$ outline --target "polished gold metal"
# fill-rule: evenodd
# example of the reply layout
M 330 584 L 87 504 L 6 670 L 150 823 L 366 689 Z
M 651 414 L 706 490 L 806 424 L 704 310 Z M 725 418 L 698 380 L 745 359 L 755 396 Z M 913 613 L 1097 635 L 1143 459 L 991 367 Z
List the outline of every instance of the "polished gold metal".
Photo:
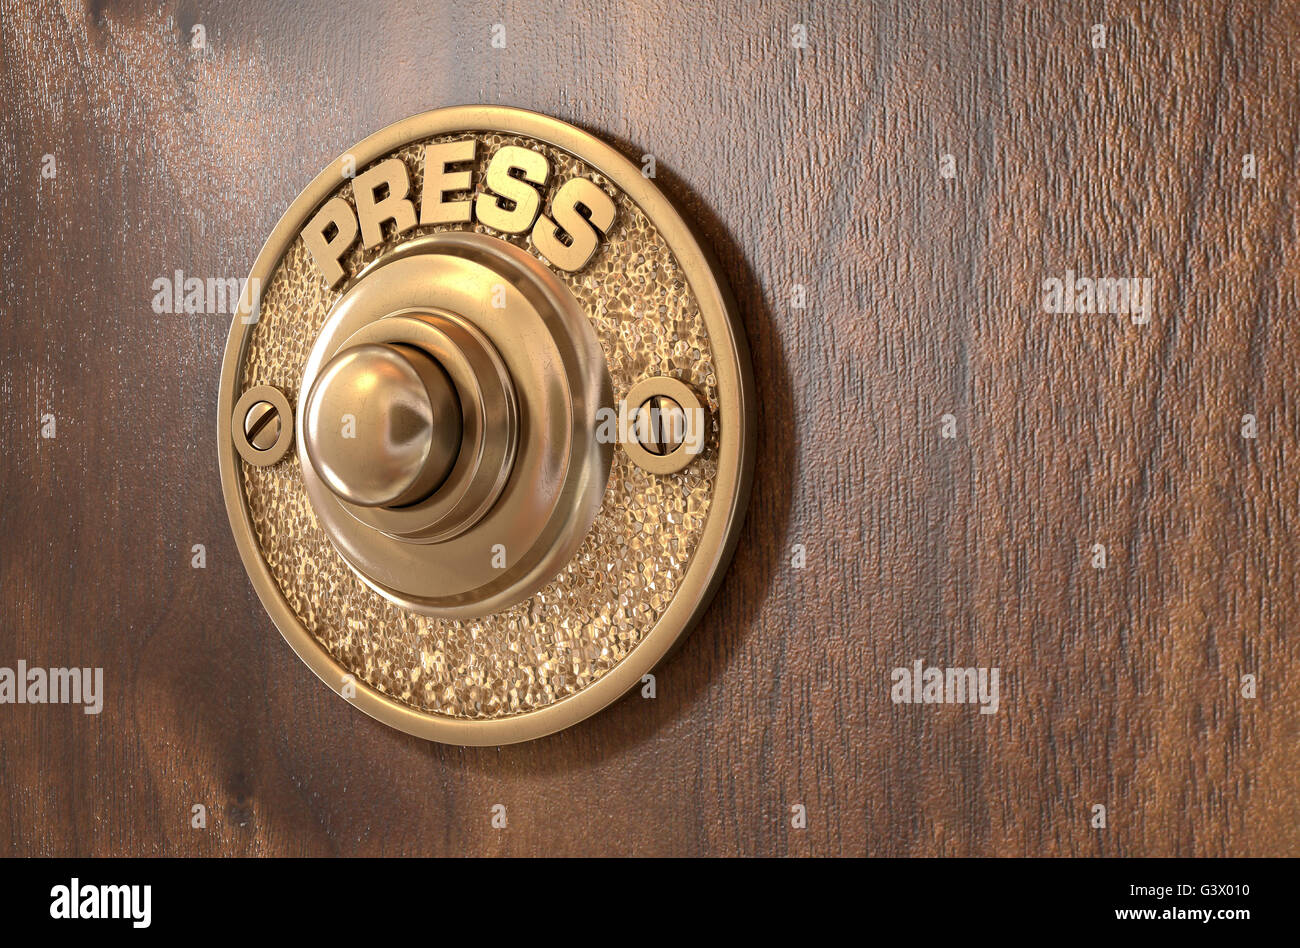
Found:
M 678 378 L 662 376 L 641 380 L 628 391 L 624 402 L 634 415 L 622 447 L 637 466 L 657 475 L 677 474 L 694 462 L 705 449 L 709 425 L 708 412 L 696 391 Z M 666 444 L 661 427 L 665 411 L 673 438 Z
M 244 419 L 244 435 L 249 444 L 258 451 L 266 451 L 272 448 L 280 436 L 282 420 L 275 406 L 265 401 L 257 401 L 249 410 Z
M 686 224 L 641 170 L 594 137 L 550 118 L 505 107 L 465 107 L 417 115 L 361 142 L 314 180 L 279 221 L 251 270 L 261 299 L 243 301 L 233 323 L 222 372 L 218 430 L 223 489 L 237 543 L 258 594 L 288 643 L 327 684 L 370 715 L 421 737 L 460 744 L 503 744 L 540 737 L 591 715 L 639 682 L 704 609 L 734 548 L 751 478 L 755 399 L 745 343 L 727 290 Z M 275 404 L 283 440 L 297 428 L 298 450 L 282 464 L 261 465 L 246 453 L 271 424 L 235 398 L 262 385 L 294 395 L 300 411 Z M 603 423 L 621 402 L 632 415 L 661 413 L 642 440 L 610 438 Z M 354 415 L 356 439 L 344 437 L 342 415 Z M 673 404 L 681 408 L 682 443 L 676 444 Z M 364 404 L 365 387 L 384 393 L 380 404 Z
M 314 469 L 338 496 L 358 506 L 402 507 L 426 498 L 446 479 L 460 451 L 462 428 L 460 400 L 446 371 L 427 353 L 411 346 L 369 343 L 353 346 L 334 356 L 322 370 L 311 391 L 304 416 L 304 447 Z
M 293 440 L 293 414 L 286 396 L 275 386 L 259 385 L 247 389 L 233 407 L 231 420 L 228 424 L 230 438 L 241 457 L 250 464 L 260 466 L 275 464 L 285 456 Z
M 566 287 L 533 256 L 484 234 L 453 232 L 414 239 L 365 270 L 334 305 L 307 362 L 300 391 L 314 390 L 328 360 L 357 345 L 399 342 L 429 354 L 450 374 L 463 409 L 464 435 L 459 458 L 446 483 L 420 501 L 397 509 L 352 503 L 327 484 L 307 453 L 313 436 L 304 429 L 299 440 L 304 482 L 315 512 L 342 556 L 368 585 L 405 609 L 440 618 L 465 619 L 492 614 L 530 597 L 554 577 L 585 539 L 601 502 L 614 446 L 598 442 L 594 421 L 600 409 L 612 407 L 612 389 L 599 344 L 586 317 Z M 300 425 L 312 416 L 300 411 Z
M 450 473 L 435 496 L 400 511 L 367 510 L 361 505 L 342 504 L 356 519 L 393 537 L 422 542 L 444 542 L 472 527 L 493 507 L 506 485 L 518 450 L 518 409 L 513 384 L 505 364 L 486 336 L 472 324 L 449 312 L 432 309 L 428 312 L 397 313 L 367 324 L 347 338 L 344 347 L 394 342 L 430 355 L 450 377 L 461 409 L 460 448 Z M 309 469 L 303 471 L 309 494 L 315 493 L 315 473 Z M 315 376 L 312 360 L 304 377 L 309 380 Z M 323 353 L 328 352 L 329 337 L 322 333 Z M 329 518 L 326 503 L 316 506 Z

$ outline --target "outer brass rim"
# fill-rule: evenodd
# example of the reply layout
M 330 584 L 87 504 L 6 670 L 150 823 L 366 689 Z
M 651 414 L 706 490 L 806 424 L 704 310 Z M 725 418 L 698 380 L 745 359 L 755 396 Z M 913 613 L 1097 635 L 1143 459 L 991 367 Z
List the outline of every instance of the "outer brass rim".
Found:
M 716 488 L 702 534 L 675 596 L 656 624 L 628 657 L 582 691 L 545 707 L 505 718 L 463 719 L 423 712 L 397 701 L 358 680 L 350 697 L 343 691 L 352 674 L 332 658 L 301 623 L 279 589 L 257 546 L 231 438 L 231 422 L 239 375 L 255 316 L 243 298 L 233 320 L 223 361 L 218 402 L 218 453 L 224 500 L 240 554 L 264 608 L 295 653 L 334 691 L 374 718 L 413 735 L 442 742 L 472 746 L 498 745 L 530 740 L 559 731 L 594 714 L 627 692 L 668 653 L 683 632 L 702 614 L 717 589 L 737 543 L 752 480 L 756 402 L 748 347 L 733 299 L 714 258 L 666 196 L 627 159 L 594 136 L 558 120 L 529 111 L 499 106 L 459 106 L 414 115 L 371 135 L 327 166 L 294 200 L 273 229 L 251 268 L 250 285 L 268 285 L 275 267 L 313 211 L 334 193 L 346 167 L 363 167 L 411 141 L 457 131 L 494 131 L 531 137 L 574 154 L 608 178 L 642 209 L 670 246 L 690 284 L 714 346 L 719 400 L 719 452 Z

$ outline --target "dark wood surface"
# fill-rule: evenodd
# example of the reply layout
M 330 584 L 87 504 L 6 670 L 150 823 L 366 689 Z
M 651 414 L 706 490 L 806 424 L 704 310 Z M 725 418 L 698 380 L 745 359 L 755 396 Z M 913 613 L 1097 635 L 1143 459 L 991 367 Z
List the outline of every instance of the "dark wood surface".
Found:
M 1300 762 L 1297 240 L 1300 9 L 1293 3 L 1109 3 L 1096 15 L 1074 3 L 762 4 L 713 10 L 691 2 L 376 4 L 1 2 L 0 9 L 3 480 L 0 513 L 0 665 L 103 665 L 108 699 L 99 717 L 68 707 L 0 706 L 0 852 L 7 854 L 1300 854 Z M 428 744 L 374 723 L 334 696 L 293 655 L 258 605 L 228 529 L 216 470 L 214 404 L 228 315 L 155 315 L 152 281 L 172 273 L 241 277 L 290 199 L 330 160 L 376 128 L 426 108 L 477 101 L 529 107 L 590 129 L 634 157 L 656 155 L 661 185 L 702 224 L 741 302 L 762 399 L 758 475 L 740 550 L 713 608 L 660 674 L 657 700 L 629 697 L 573 730 L 528 745 L 475 750 Z M 1152 277 L 1156 301 L 1151 323 L 1041 312 L 1041 281 L 1065 272 Z M 891 704 L 890 669 L 916 661 L 1001 668 L 1001 711 Z M 791 48 L 790 26 L 807 23 L 809 49 Z M 1108 24 L 1107 49 L 1089 45 L 1094 21 Z M 1090 568 L 1092 544 L 1107 545 L 1108 569 Z M 209 807 L 207 829 L 190 828 L 192 804 Z M 1258 439 L 1239 436 L 1244 413 L 1259 417 Z M 507 49 L 490 49 L 492 24 L 506 24 Z M 807 806 L 807 829 L 790 828 L 791 805 Z M 790 568 L 792 544 L 807 546 L 807 569 Z M 205 25 L 208 50 L 189 48 L 194 23 Z M 508 828 L 490 828 L 494 803 L 507 805 Z M 1258 697 L 1241 697 L 1240 677 L 1258 675 Z M 1109 807 L 1105 830 L 1088 825 L 1096 803 Z M 939 177 L 942 153 L 956 156 L 956 178 Z M 43 414 L 56 415 L 57 438 L 39 437 Z M 957 439 L 939 437 L 943 414 L 956 417 Z M 1257 155 L 1258 178 L 1242 178 L 1244 154 Z M 41 179 L 44 154 L 56 155 L 57 178 Z M 190 568 L 197 543 L 207 546 L 207 569 Z M 792 285 L 808 287 L 806 308 L 791 306 Z

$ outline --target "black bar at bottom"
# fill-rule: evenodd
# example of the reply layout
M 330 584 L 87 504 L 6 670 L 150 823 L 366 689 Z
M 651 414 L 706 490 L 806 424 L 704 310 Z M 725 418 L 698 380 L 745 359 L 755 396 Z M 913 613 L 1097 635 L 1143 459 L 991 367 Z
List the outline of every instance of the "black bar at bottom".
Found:
M 1257 923 L 1293 931 L 1298 918 L 1294 860 L 1132 860 L 958 859 L 876 860 L 332 860 L 30 859 L 1 861 L 0 907 L 7 922 L 131 935 L 155 933 L 248 934 L 272 919 L 298 936 L 362 934 L 388 941 L 398 932 L 421 931 L 438 940 L 458 931 L 489 942 L 549 944 L 642 932 L 653 937 L 672 937 L 688 924 L 693 935 L 715 932 L 734 938 L 751 932 L 767 941 L 777 937 L 776 922 L 822 925 L 840 919 L 860 935 L 904 925 L 924 944 L 934 937 L 975 937 L 1030 930 L 1168 932 L 1181 938 L 1196 930 L 1218 939 L 1246 933 Z

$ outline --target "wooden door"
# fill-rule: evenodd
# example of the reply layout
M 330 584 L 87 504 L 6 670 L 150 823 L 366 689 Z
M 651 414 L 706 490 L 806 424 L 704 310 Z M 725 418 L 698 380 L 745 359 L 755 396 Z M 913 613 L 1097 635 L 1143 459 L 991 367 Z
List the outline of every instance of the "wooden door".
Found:
M 103 710 L 0 704 L 0 841 L 6 854 L 492 854 L 1251 855 L 1300 853 L 1300 728 L 1296 345 L 1300 10 L 1294 4 L 1024 3 L 705 5 L 689 2 L 295 4 L 6 2 L 0 4 L 3 411 L 0 665 L 102 666 Z M 760 395 L 757 479 L 738 553 L 712 608 L 660 672 L 654 701 L 632 694 L 587 722 L 543 740 L 499 749 L 428 744 L 361 716 L 319 683 L 288 649 L 257 601 L 230 536 L 217 475 L 214 412 L 228 313 L 156 313 L 155 281 L 176 274 L 241 278 L 287 203 L 329 161 L 375 129 L 427 108 L 477 102 L 532 108 L 592 131 L 638 162 L 653 154 L 660 186 L 698 223 L 739 299 Z M 1000 670 L 998 705 L 895 702 L 916 664 Z M 1085 305 L 1081 281 L 1123 278 L 1144 303 Z

